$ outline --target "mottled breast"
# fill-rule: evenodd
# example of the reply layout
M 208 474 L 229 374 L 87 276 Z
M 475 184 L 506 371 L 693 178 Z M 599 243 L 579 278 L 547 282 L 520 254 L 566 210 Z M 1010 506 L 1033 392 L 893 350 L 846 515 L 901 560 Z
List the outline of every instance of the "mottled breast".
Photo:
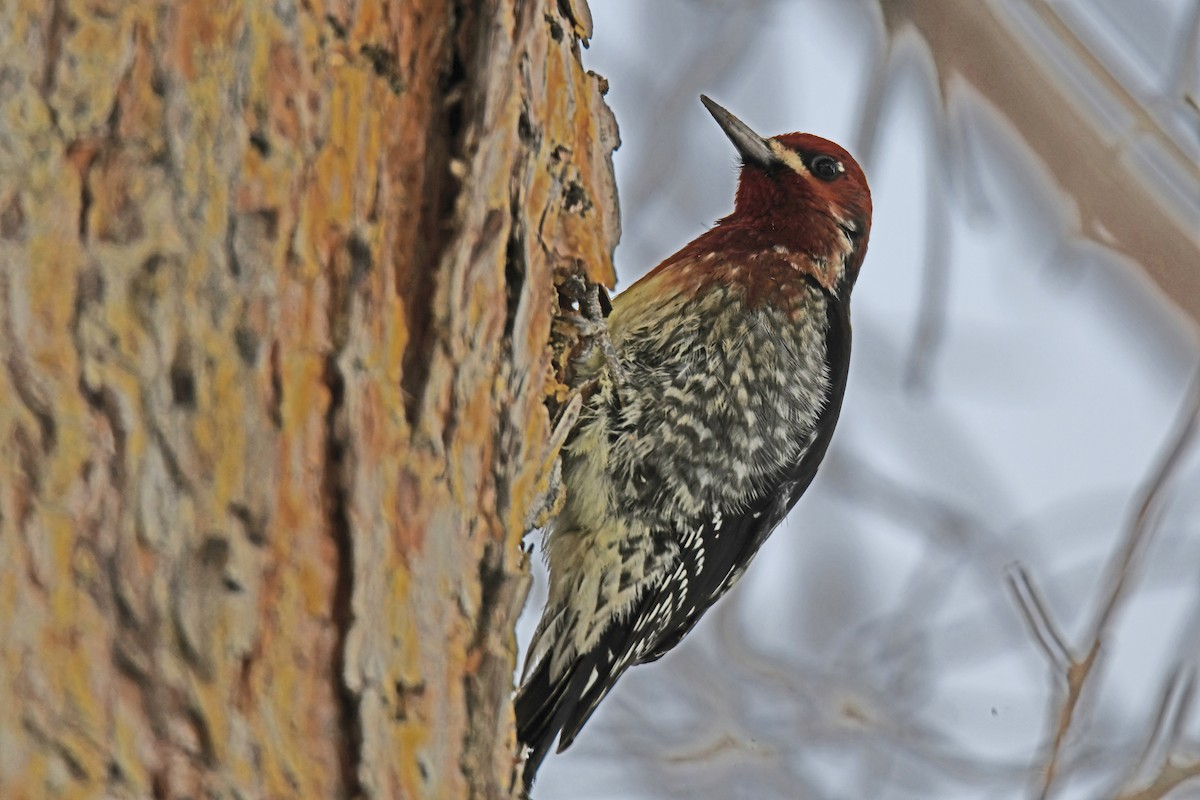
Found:
M 825 356 L 826 297 L 819 287 L 804 285 L 789 302 L 748 303 L 744 290 L 735 285 L 718 285 L 659 316 L 654 326 L 617 330 L 613 341 L 626 375 L 622 391 L 608 395 L 609 461 L 619 508 L 655 509 L 659 523 L 672 528 L 737 507 L 756 497 L 780 470 L 797 462 L 810 442 L 815 423 L 828 395 L 830 381 Z

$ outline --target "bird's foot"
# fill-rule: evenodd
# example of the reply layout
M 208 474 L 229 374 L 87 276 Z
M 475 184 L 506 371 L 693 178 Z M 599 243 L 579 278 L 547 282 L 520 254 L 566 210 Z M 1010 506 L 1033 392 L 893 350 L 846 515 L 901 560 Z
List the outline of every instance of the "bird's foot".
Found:
M 584 353 L 593 348 L 598 349 L 615 384 L 622 385 L 624 376 L 624 370 L 609 335 L 607 318 L 612 309 L 612 304 L 604 287 L 598 284 L 590 284 L 581 276 L 572 276 L 562 285 L 562 290 L 577 308 L 576 312 L 563 314 L 564 321 L 574 329 L 583 347 Z
M 561 475 L 561 461 L 559 457 L 562 447 L 579 418 L 583 399 L 581 390 L 577 389 L 570 393 L 555 422 L 542 458 L 537 485 L 539 490 L 526 515 L 525 524 L 526 530 L 544 527 L 561 509 L 565 496 Z

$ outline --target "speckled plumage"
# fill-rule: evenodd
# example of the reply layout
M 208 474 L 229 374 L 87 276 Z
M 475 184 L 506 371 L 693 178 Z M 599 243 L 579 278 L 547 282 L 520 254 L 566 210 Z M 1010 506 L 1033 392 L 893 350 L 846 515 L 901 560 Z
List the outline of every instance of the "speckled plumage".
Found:
M 611 349 L 594 348 L 577 368 L 580 383 L 592 388 L 561 460 L 566 499 L 545 540 L 550 574 L 549 598 L 530 650 L 516 705 L 519 737 L 531 750 L 524 775 L 527 787 L 557 734 L 564 750 L 622 673 L 631 665 L 655 660 L 677 644 L 710 605 L 735 584 L 763 542 L 811 482 L 837 421 L 848 368 L 850 332 L 847 301 L 863 257 L 870 220 L 869 195 L 856 163 L 836 145 L 802 133 L 753 142 L 750 155 L 770 160 L 759 170 L 732 132 L 745 160 L 735 212 L 616 298 L 606 326 Z M 851 169 L 846 202 L 808 175 L 805 160 L 830 151 Z

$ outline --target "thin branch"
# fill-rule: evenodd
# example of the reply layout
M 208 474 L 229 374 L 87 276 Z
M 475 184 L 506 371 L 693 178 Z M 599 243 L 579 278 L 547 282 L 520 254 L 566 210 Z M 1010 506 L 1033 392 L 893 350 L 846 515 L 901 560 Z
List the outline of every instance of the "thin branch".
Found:
M 935 134 L 931 139 L 926 160 L 926 209 L 924 242 L 925 260 L 916 328 L 903 379 L 905 389 L 912 393 L 928 393 L 931 387 L 931 373 L 945 333 L 948 289 L 950 274 L 950 242 L 945 185 L 945 174 L 939 154 L 949 151 L 948 121 L 945 115 L 931 114 Z
M 1103 641 L 1126 596 L 1139 560 L 1148 545 L 1165 502 L 1165 489 L 1182 461 L 1200 423 L 1200 372 L 1197 372 L 1188 393 L 1188 398 L 1165 453 L 1142 491 L 1142 498 L 1120 550 L 1115 554 L 1108 571 L 1108 589 L 1101 608 L 1091 627 L 1090 642 L 1083 659 L 1073 658 L 1066 671 L 1067 693 L 1058 710 L 1053 743 L 1044 767 L 1040 798 L 1047 798 L 1058 774 L 1065 739 L 1075 719 L 1080 697 L 1098 659 Z
M 1178 49 L 1172 68 L 1173 78 L 1171 83 L 1173 94 L 1178 98 L 1186 100 L 1192 98 L 1191 109 L 1196 110 L 1194 98 L 1196 88 L 1194 66 L 1200 58 L 1200 0 L 1194 0 L 1184 27 L 1188 31 L 1186 39 Z
M 1182 685 L 1177 695 L 1176 710 L 1172 724 L 1166 740 L 1166 744 L 1170 752 L 1178 749 L 1183 740 L 1189 717 L 1188 712 L 1192 707 L 1195 698 L 1197 678 L 1195 664 L 1186 669 L 1180 669 L 1179 673 L 1185 674 L 1180 680 Z
M 863 98 L 855 142 L 855 149 L 864 168 L 869 169 L 873 167 L 879 142 L 880 125 L 884 105 L 895 71 L 896 50 L 892 38 L 887 38 L 884 42 L 876 61 L 871 65 Z
M 1200 372 L 1198 372 L 1189 388 L 1188 397 L 1174 431 L 1169 439 L 1170 445 L 1142 491 L 1142 498 L 1123 547 L 1109 570 L 1112 586 L 1106 603 L 1093 625 L 1093 649 L 1099 649 L 1098 640 L 1104 635 L 1124 596 L 1127 583 L 1131 579 L 1135 562 L 1143 553 L 1165 504 L 1164 489 L 1183 459 L 1200 423 Z
M 1087 46 L 1066 22 L 1055 5 L 1044 0 L 1038 0 L 1033 7 L 1038 16 L 1057 39 L 1083 67 L 1089 76 L 1100 83 L 1119 103 L 1121 107 L 1135 122 L 1134 127 L 1136 131 L 1150 135 L 1169 152 L 1176 163 L 1196 180 L 1200 180 L 1200 168 L 1172 136 L 1149 112 L 1146 105 L 1133 96 L 1105 64 Z
M 1154 771 L 1156 779 L 1181 741 L 1195 689 L 1196 669 L 1194 665 L 1179 665 L 1173 672 L 1162 694 L 1153 725 L 1140 755 L 1134 762 L 1122 784 L 1126 793 L 1133 791 L 1132 787 L 1144 781 L 1142 777 Z
M 1146 181 L 1123 143 L 1114 142 L 1110 130 L 1100 125 L 1080 105 L 1069 81 L 1019 27 L 1015 18 L 1024 4 L 1008 4 L 995 0 L 971 3 L 947 3 L 940 0 L 911 0 L 879 3 L 888 36 L 896 39 L 914 26 L 928 43 L 943 90 L 946 95 L 956 75 L 1006 119 L 1045 168 L 1047 178 L 1072 199 L 1079 218 L 1078 231 L 1135 260 L 1190 319 L 1193 326 L 1200 322 L 1200 270 L 1196 270 L 1196 237 L 1189 210 L 1170 193 Z M 1192 159 L 1179 160 L 1180 147 L 1128 92 L 1103 71 L 1087 72 L 1172 161 L 1178 179 L 1188 190 L 1200 182 L 1200 170 Z M 1094 67 L 1094 58 L 1073 44 L 1074 35 L 1058 40 L 1063 48 L 1080 59 L 1082 70 Z M 1061 25 L 1048 13 L 1047 34 L 1058 37 Z
M 1032 634 L 1046 657 L 1057 673 L 1066 673 L 1072 661 L 1072 656 L 1064 637 L 1049 613 L 1044 600 L 1025 567 L 1020 564 L 1012 564 L 1008 570 L 1005 579 Z
M 1185 782 L 1200 776 L 1200 760 L 1194 760 L 1179 764 L 1168 762 L 1152 784 L 1140 790 L 1119 795 L 1113 800 L 1162 800 L 1177 788 Z

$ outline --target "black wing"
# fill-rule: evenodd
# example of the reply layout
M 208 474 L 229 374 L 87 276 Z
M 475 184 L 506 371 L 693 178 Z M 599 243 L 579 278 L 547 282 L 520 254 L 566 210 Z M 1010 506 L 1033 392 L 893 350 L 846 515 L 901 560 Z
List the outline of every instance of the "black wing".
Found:
M 826 454 L 839 417 L 846 387 L 850 360 L 851 332 L 848 305 L 829 297 L 826 361 L 829 372 L 829 396 L 815 424 L 813 438 L 800 460 L 778 478 L 779 491 L 764 495 L 736 514 L 705 521 L 698 533 L 704 546 L 704 557 L 699 566 L 687 547 L 682 548 L 680 569 L 686 570 L 687 593 L 650 651 L 636 663 L 648 663 L 662 657 L 682 640 L 709 607 L 727 591 L 747 567 L 769 535 L 783 520 L 812 482 Z

